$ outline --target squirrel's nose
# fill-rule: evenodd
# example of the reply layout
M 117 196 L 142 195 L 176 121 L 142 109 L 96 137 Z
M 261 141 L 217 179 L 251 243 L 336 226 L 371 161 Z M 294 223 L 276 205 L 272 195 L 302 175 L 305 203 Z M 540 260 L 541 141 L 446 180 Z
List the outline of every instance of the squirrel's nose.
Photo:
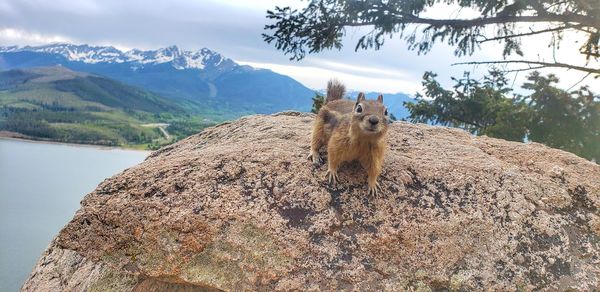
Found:
M 375 116 L 370 116 L 372 117 L 368 117 L 370 118 L 368 119 L 371 125 L 373 125 L 373 126 L 378 124 L 379 122 L 379 118 Z

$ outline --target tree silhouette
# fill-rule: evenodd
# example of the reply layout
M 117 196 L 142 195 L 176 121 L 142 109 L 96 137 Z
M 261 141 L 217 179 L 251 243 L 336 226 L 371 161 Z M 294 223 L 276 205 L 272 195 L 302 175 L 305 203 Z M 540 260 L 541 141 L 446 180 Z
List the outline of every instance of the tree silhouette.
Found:
M 420 53 L 428 53 L 436 42 L 445 42 L 455 47 L 455 55 L 460 56 L 473 54 L 484 42 L 498 42 L 503 44 L 503 60 L 471 62 L 467 64 L 519 64 L 526 65 L 522 70 L 555 67 L 573 69 L 600 76 L 600 69 L 555 61 L 533 60 L 520 59 L 516 60 L 505 60 L 509 56 L 515 54 L 523 57 L 521 42 L 524 38 L 534 39 L 542 34 L 552 34 L 551 46 L 558 46 L 566 33 L 580 36 L 582 45 L 573 53 L 583 54 L 588 61 L 597 60 L 600 56 L 600 1 L 596 0 L 450 0 L 442 1 L 420 0 L 311 0 L 305 8 L 297 10 L 287 7 L 277 7 L 273 10 L 269 10 L 266 17 L 275 22 L 264 27 L 268 32 L 263 34 L 263 38 L 266 42 L 275 44 L 276 48 L 291 56 L 291 60 L 300 60 L 307 54 L 342 47 L 342 39 L 348 27 L 369 27 L 370 31 L 362 36 L 356 44 L 355 50 L 372 48 L 377 49 L 384 45 L 386 38 L 396 36 L 404 39 L 410 48 Z M 477 12 L 477 17 L 449 17 L 431 18 L 424 16 L 426 10 L 445 3 L 463 9 Z

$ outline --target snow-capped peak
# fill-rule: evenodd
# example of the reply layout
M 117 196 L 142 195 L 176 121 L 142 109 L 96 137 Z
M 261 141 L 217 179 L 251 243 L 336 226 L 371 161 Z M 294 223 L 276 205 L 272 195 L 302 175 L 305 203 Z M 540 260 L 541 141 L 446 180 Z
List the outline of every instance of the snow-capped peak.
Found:
M 0 53 L 28 51 L 61 55 L 71 61 L 90 63 L 131 63 L 132 67 L 140 68 L 147 64 L 155 64 L 170 63 L 175 69 L 203 69 L 207 67 L 218 67 L 224 64 L 237 65 L 236 63 L 218 53 L 206 48 L 201 49 L 197 51 L 191 51 L 183 50 L 174 45 L 168 47 L 155 50 L 145 50 L 133 49 L 125 52 L 110 46 L 102 46 L 76 45 L 65 43 L 58 43 L 54 44 L 39 46 L 28 46 L 22 47 L 14 46 L 0 47 Z

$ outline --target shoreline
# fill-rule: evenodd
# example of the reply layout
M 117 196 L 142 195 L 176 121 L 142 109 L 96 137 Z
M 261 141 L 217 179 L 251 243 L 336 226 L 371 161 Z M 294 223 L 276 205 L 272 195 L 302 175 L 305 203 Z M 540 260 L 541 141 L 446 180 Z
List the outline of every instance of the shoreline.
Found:
M 149 154 L 153 152 L 152 150 L 146 150 L 131 148 L 115 146 L 109 146 L 90 144 L 85 144 L 62 142 L 47 140 L 33 139 L 21 136 L 20 137 L 8 135 L 5 133 L 0 132 L 0 140 L 8 140 L 24 142 L 32 143 L 47 144 L 52 144 L 70 146 L 79 147 L 94 148 L 100 150 L 122 150 L 127 151 L 146 152 Z

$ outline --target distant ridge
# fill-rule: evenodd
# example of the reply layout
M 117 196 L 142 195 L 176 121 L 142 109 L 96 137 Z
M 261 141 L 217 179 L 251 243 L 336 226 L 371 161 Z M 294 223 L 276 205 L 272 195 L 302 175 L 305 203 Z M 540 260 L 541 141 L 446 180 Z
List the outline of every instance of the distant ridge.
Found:
M 41 46 L 0 46 L 0 70 L 59 65 L 81 72 L 87 72 L 105 76 L 132 85 L 137 86 L 184 104 L 188 111 L 226 118 L 234 118 L 242 115 L 256 113 L 267 114 L 285 110 L 310 111 L 315 90 L 308 88 L 290 77 L 265 69 L 259 69 L 245 65 L 241 65 L 217 52 L 208 48 L 196 50 L 185 50 L 173 45 L 168 47 L 151 50 L 130 49 L 126 51 L 110 46 L 96 46 L 84 44 L 55 43 Z M 385 95 L 390 98 L 385 99 L 391 112 L 400 120 L 408 114 L 402 102 L 413 100 L 409 95 L 399 93 Z
M 97 46 L 57 43 L 40 46 L 8 46 L 0 47 L 0 70 L 46 66 L 61 65 L 72 70 L 100 75 L 151 91 L 184 105 L 188 111 L 220 118 L 233 118 L 248 114 L 259 113 L 272 113 L 285 110 L 295 110 L 308 111 L 312 103 L 313 91 L 290 77 L 265 69 L 258 69 L 245 65 L 241 65 L 215 51 L 205 48 L 194 51 L 184 50 L 174 46 L 152 50 L 133 49 L 128 51 L 123 51 L 111 46 Z
M 208 124 L 189 116 L 183 107 L 173 101 L 136 87 L 95 74 L 74 71 L 58 64 L 58 66 L 23 68 L 0 71 L 0 132 L 4 131 L 5 135 L 21 137 L 38 140 L 144 148 L 156 148 L 165 143 L 170 143 L 174 139 L 180 139 L 198 131 Z
M 0 47 L 0 53 L 33 52 L 53 54 L 58 54 L 70 61 L 84 62 L 89 64 L 104 63 L 130 63 L 133 65 L 142 66 L 146 64 L 153 65 L 167 63 L 171 63 L 175 69 L 203 69 L 208 66 L 217 67 L 223 65 L 233 65 L 235 62 L 210 49 L 206 48 L 195 51 L 182 50 L 176 46 L 172 46 L 155 50 L 144 50 L 134 49 L 127 51 L 123 51 L 111 46 L 103 46 L 77 45 L 65 43 L 56 43 L 52 44 L 39 46 L 10 46 Z

